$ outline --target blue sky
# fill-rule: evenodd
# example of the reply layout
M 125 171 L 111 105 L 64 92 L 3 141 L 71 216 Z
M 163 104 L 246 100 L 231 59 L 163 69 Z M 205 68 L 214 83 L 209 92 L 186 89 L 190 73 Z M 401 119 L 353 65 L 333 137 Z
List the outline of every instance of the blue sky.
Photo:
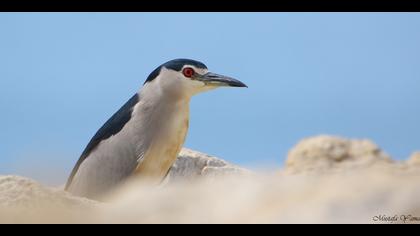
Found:
M 302 138 L 320 134 L 330 134 L 353 138 L 370 138 L 396 159 L 406 159 L 412 151 L 420 150 L 420 15 L 416 13 L 0 13 L 0 107 L 1 111 L 0 154 L 0 174 L 16 173 L 51 182 L 63 182 L 89 140 L 101 125 L 140 88 L 149 73 L 163 62 L 176 58 L 190 58 L 202 61 L 214 72 L 229 75 L 248 84 L 248 89 L 225 88 L 199 95 L 191 103 L 190 129 L 185 146 L 221 157 L 235 163 L 253 168 L 282 166 L 288 150 Z

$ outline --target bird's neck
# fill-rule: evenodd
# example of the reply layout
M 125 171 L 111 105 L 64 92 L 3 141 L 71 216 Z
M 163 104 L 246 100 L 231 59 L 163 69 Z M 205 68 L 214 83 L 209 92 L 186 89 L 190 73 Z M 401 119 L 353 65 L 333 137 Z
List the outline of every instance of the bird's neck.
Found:
M 160 103 L 165 102 L 165 103 L 180 104 L 189 105 L 189 103 L 193 94 L 179 89 L 168 89 L 158 81 L 154 83 L 147 83 L 140 89 L 139 93 L 143 99 L 149 100 L 148 102 Z
M 183 96 L 173 93 L 166 93 L 158 88 L 153 86 L 144 86 L 140 92 L 140 102 L 142 105 L 138 113 L 141 119 L 146 119 L 146 122 L 150 126 L 157 127 L 158 133 L 165 137 L 173 137 L 173 133 L 181 132 L 186 134 L 188 129 L 189 117 L 189 106 L 191 98 L 190 96 Z M 152 135 L 156 137 L 161 135 Z M 148 114 L 146 118 L 145 114 Z
M 140 101 L 143 105 L 139 107 L 137 118 L 142 125 L 137 126 L 142 128 L 139 132 L 141 139 L 149 132 L 147 144 L 147 148 L 135 172 L 135 173 L 144 177 L 155 178 L 160 181 L 167 173 L 169 169 L 175 161 L 179 152 L 183 145 L 187 134 L 189 123 L 189 98 L 168 96 L 167 94 L 150 94 L 151 91 L 142 90 L 140 96 Z

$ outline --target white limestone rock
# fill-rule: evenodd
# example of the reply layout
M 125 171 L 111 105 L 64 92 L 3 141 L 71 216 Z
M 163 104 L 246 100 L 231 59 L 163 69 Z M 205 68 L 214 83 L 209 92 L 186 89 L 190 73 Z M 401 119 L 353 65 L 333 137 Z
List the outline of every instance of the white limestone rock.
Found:
M 248 174 L 252 172 L 245 169 L 229 163 L 221 159 L 196 151 L 187 148 L 183 148 L 178 156 L 177 160 L 172 167 L 168 175 L 169 181 L 182 180 L 192 180 L 198 177 L 212 177 L 220 175 L 239 174 Z
M 314 172 L 321 173 L 327 171 L 338 171 L 355 169 L 366 168 L 376 165 L 386 166 L 393 163 L 392 159 L 375 144 L 371 141 L 366 139 L 360 140 L 352 140 L 333 136 L 321 135 L 304 139 L 289 151 L 286 163 L 286 171 L 289 173 Z
M 416 151 L 418 152 L 414 152 L 409 158 L 406 163 L 407 165 L 414 166 L 419 166 L 420 168 L 420 151 Z

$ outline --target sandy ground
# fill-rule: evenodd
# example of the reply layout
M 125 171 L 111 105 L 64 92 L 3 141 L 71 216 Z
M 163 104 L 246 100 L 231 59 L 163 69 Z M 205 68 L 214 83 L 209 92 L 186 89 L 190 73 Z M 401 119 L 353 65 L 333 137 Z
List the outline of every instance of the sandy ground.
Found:
M 303 141 L 290 151 L 286 167 L 275 172 L 268 173 L 262 171 L 257 173 L 232 171 L 209 175 L 204 175 L 202 170 L 216 168 L 209 163 L 227 169 L 233 169 L 207 155 L 204 160 L 199 153 L 191 160 L 200 160 L 192 164 L 182 166 L 199 166 L 201 172 L 195 169 L 195 178 L 175 178 L 158 187 L 139 182 L 133 182 L 115 192 L 104 202 L 98 202 L 72 196 L 62 190 L 46 187 L 32 180 L 16 176 L 0 176 L 0 223 L 420 223 L 420 167 L 417 154 L 405 162 L 394 162 L 374 144 L 365 140 L 353 141 L 328 137 L 319 137 Z M 187 176 L 184 168 L 183 174 Z M 187 162 L 185 158 L 182 163 Z

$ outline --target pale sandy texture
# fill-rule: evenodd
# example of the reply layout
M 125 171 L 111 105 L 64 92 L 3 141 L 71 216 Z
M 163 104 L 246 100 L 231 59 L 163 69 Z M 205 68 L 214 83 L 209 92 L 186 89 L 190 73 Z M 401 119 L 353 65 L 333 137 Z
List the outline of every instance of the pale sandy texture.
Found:
M 148 186 L 143 183 L 132 183 L 118 191 L 104 203 L 96 202 L 81 198 L 74 197 L 60 190 L 45 187 L 31 180 L 15 176 L 0 176 L 0 223 L 38 223 L 42 222 L 63 223 L 391 223 L 386 221 L 375 221 L 374 216 L 397 216 L 401 224 L 401 215 L 410 215 L 419 219 L 414 221 L 407 219 L 407 223 L 420 223 L 420 175 L 419 154 L 415 153 L 408 161 L 395 162 L 370 140 L 349 140 L 344 138 L 328 136 L 319 136 L 300 141 L 289 153 L 285 168 L 273 173 L 254 173 L 205 154 L 186 149 L 182 152 L 166 184 L 159 187 Z
M 79 217 L 83 217 L 101 204 L 87 199 L 75 197 L 61 190 L 46 187 L 32 180 L 18 176 L 0 176 L 0 223 L 7 223 L 28 222 L 32 223 L 45 222 L 62 223 L 71 221 Z
M 131 188 L 116 198 L 111 207 L 100 214 L 102 222 L 154 223 L 158 222 L 169 223 L 386 223 L 373 221 L 373 217 L 384 214 L 393 216 L 402 214 L 420 216 L 420 176 L 406 175 L 402 173 L 383 173 L 379 171 L 358 170 L 351 175 L 326 175 L 315 178 L 303 175 L 287 176 L 266 176 L 238 178 L 221 178 L 216 181 L 200 181 L 187 185 L 172 185 L 162 189 Z

